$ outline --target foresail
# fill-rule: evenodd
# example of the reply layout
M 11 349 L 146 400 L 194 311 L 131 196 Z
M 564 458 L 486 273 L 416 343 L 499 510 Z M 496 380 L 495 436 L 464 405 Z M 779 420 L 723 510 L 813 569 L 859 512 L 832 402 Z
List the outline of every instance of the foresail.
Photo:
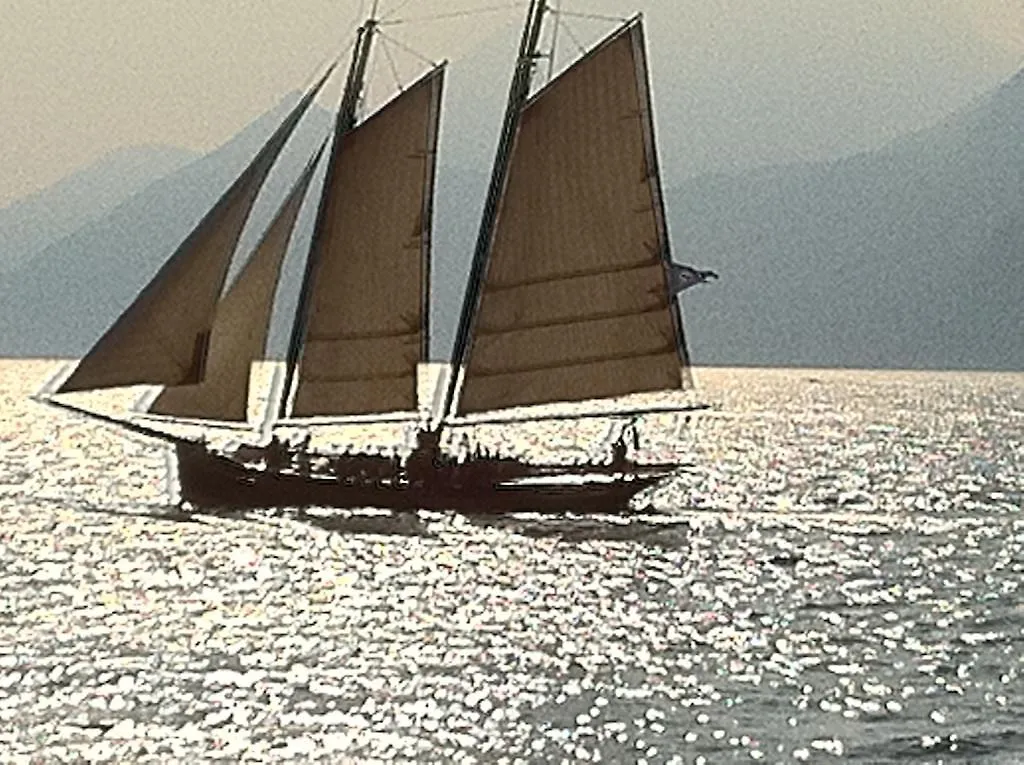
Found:
M 151 413 L 193 418 L 239 421 L 246 421 L 251 364 L 264 358 L 276 289 L 293 230 L 323 149 L 322 145 L 299 178 L 248 261 L 217 306 L 211 331 L 204 378 L 200 384 L 166 387 L 150 408 Z
M 306 307 L 306 323 L 291 414 L 295 417 L 350 415 L 416 410 L 417 364 L 424 358 L 427 340 L 425 323 L 435 161 L 443 69 L 439 66 L 360 125 L 344 135 L 335 148 L 311 250 L 311 283 Z
M 196 383 L 202 380 L 214 313 L 235 248 L 251 209 L 267 175 L 297 124 L 332 71 L 333 66 L 304 96 L 247 167 L 127 309 L 84 357 L 57 393 L 137 384 L 174 385 Z
M 683 387 L 687 374 L 681 322 L 667 288 L 665 271 L 669 256 L 653 140 L 641 25 L 638 20 L 624 27 L 542 90 L 523 109 L 494 230 L 457 411 L 463 414 L 510 407 L 601 398 Z

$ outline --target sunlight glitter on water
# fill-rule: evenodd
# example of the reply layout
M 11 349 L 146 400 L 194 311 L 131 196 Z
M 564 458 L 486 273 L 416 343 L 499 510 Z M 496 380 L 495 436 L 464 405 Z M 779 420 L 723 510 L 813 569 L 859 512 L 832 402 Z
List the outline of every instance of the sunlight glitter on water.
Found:
M 697 466 L 654 494 L 661 512 L 630 518 L 473 518 L 425 512 L 409 520 L 363 513 L 273 517 L 267 513 L 182 523 L 157 517 L 166 512 L 166 465 L 162 449 L 23 400 L 50 367 L 42 362 L 7 362 L 1 367 L 0 502 L 0 749 L 29 761 L 192 761 L 201 756 L 268 761 L 357 761 L 686 762 L 1018 762 L 1022 756 L 1024 606 L 1018 586 L 1024 572 L 1023 453 L 1019 412 L 1024 411 L 1024 376 L 764 370 L 698 370 L 698 383 L 716 410 L 681 429 L 675 421 L 644 429 L 643 450 L 690 454 Z

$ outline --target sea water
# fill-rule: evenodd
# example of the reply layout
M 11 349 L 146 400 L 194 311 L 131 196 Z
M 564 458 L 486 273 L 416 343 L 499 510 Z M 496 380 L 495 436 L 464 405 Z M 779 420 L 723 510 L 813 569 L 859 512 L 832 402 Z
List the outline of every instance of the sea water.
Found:
M 697 384 L 713 410 L 691 421 L 668 414 L 641 423 L 641 454 L 649 459 L 684 456 L 693 466 L 647 498 L 655 510 L 613 517 L 470 516 L 439 513 L 253 513 L 182 518 L 169 503 L 167 454 L 160 446 L 31 402 L 27 398 L 55 368 L 51 362 L 4 361 L 0 374 L 0 762 L 195 762 L 205 758 L 259 762 L 790 763 L 1021 763 L 1024 748 L 1024 374 L 697 369 Z

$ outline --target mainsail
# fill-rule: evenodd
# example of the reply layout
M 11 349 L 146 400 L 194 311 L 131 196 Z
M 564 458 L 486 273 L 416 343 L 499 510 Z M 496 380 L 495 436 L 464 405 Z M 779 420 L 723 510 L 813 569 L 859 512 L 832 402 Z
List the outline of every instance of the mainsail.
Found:
M 621 28 L 528 101 L 520 113 L 479 290 L 479 307 L 465 340 L 464 379 L 457 412 L 464 414 L 517 406 L 577 401 L 683 387 L 689 379 L 681 320 L 665 279 L 670 258 L 655 151 L 642 28 L 638 18 Z
M 416 366 L 424 359 L 427 345 L 426 321 L 433 186 L 444 66 L 435 68 L 357 127 L 339 130 L 313 242 L 308 295 L 305 310 L 292 413 L 293 417 L 352 415 L 416 410 Z
M 152 413 L 184 417 L 242 421 L 246 419 L 251 364 L 264 358 L 276 289 L 282 266 L 302 204 L 324 148 L 322 144 L 295 184 L 248 261 L 217 306 L 211 332 L 203 379 L 199 384 L 165 388 L 149 409 Z
M 137 384 L 182 385 L 201 381 L 215 311 L 236 246 L 256 198 L 270 170 L 296 126 L 333 70 L 333 65 L 307 92 L 242 173 L 124 312 L 85 356 L 57 392 L 61 393 Z

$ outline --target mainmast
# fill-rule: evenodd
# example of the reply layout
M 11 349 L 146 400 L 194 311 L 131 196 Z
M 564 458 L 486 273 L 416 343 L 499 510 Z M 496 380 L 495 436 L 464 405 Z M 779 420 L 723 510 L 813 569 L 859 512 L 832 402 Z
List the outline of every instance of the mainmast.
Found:
M 474 318 L 479 308 L 482 282 L 485 276 L 500 201 L 507 178 L 513 145 L 523 109 L 529 97 L 533 71 L 537 58 L 544 13 L 547 9 L 546 0 L 531 0 L 521 42 L 515 71 L 511 83 L 505 116 L 492 173 L 461 311 L 452 360 L 452 367 L 437 427 L 450 415 L 461 371 L 465 365 Z
M 331 188 L 336 160 L 345 135 L 355 127 L 358 104 L 364 88 L 366 72 L 374 38 L 379 22 L 376 18 L 376 1 L 371 17 L 359 28 L 343 95 L 336 121 L 335 134 L 323 189 Z M 322 192 L 312 240 L 304 271 L 286 359 L 286 372 L 278 414 L 282 418 L 286 417 L 296 371 L 305 337 L 313 277 L 320 252 L 320 240 L 326 212 L 325 200 L 327 195 Z

